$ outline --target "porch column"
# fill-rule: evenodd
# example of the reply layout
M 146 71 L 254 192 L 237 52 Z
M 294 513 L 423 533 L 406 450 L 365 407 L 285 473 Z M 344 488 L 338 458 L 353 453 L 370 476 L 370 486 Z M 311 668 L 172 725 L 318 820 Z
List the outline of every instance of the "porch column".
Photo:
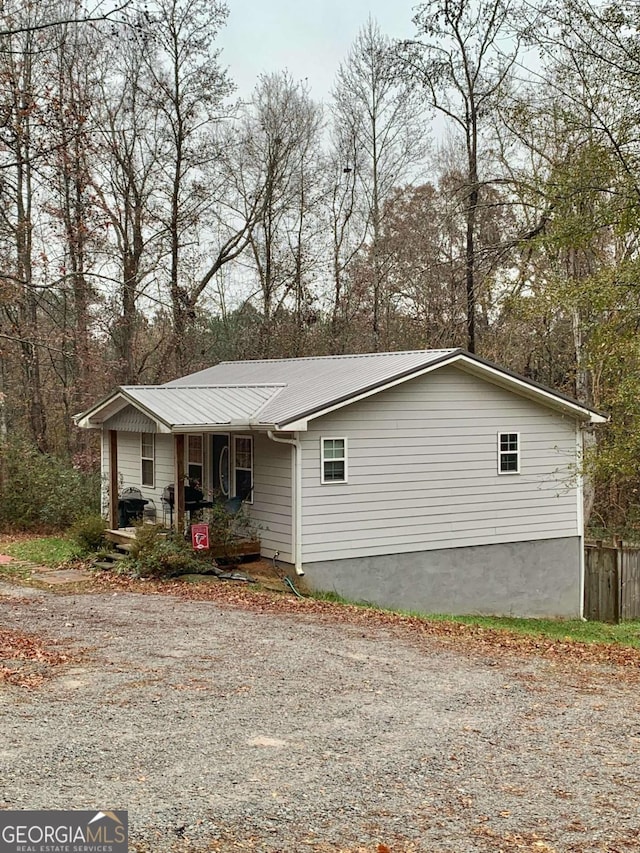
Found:
M 109 430 L 109 521 L 110 529 L 118 529 L 119 524 L 118 503 L 118 464 L 117 441 L 117 430 Z
M 183 434 L 174 436 L 174 523 L 176 531 L 181 534 L 184 528 L 185 502 L 184 475 L 185 477 L 184 461 L 185 439 Z

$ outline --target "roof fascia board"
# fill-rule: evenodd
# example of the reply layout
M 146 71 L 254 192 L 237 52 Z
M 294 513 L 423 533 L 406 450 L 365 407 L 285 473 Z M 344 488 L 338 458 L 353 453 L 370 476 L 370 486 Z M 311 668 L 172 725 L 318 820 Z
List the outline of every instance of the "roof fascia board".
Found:
M 580 419 L 589 421 L 594 424 L 607 423 L 607 417 L 564 396 L 542 386 L 522 379 L 512 373 L 495 367 L 489 363 L 476 357 L 462 354 L 456 357 L 456 361 L 461 362 L 461 367 L 468 372 L 481 377 L 492 377 L 500 386 L 519 391 L 522 395 L 545 404 L 554 409 L 569 412 Z
M 79 417 L 76 422 L 78 427 L 85 428 L 102 428 L 104 424 L 104 420 L 96 423 L 92 422 L 95 417 L 115 403 L 121 402 L 123 404 L 116 407 L 113 412 L 109 413 L 108 418 L 117 414 L 129 404 L 152 420 L 156 425 L 158 432 L 170 434 L 172 432 L 171 425 L 157 415 L 158 414 L 149 409 L 128 393 L 122 388 L 118 388 L 108 397 Z
M 132 402 L 125 396 L 121 389 L 119 388 L 106 397 L 89 409 L 82 413 L 74 417 L 77 426 L 81 428 L 100 428 L 102 425 L 102 421 L 93 424 L 92 419 L 115 404 L 119 403 L 122 405 L 116 405 L 108 417 L 115 415 Z
M 278 429 L 304 431 L 308 430 L 308 422 L 401 384 L 409 380 L 423 376 L 442 367 L 459 363 L 462 369 L 466 368 L 475 375 L 492 380 L 504 387 L 557 410 L 570 413 L 575 417 L 589 421 L 594 424 L 606 423 L 608 419 L 604 416 L 569 399 L 543 387 L 521 379 L 514 374 L 502 370 L 482 360 L 458 350 L 443 357 L 422 368 L 405 373 L 401 376 L 314 412 L 305 414 L 294 420 L 280 422 Z
M 231 422 L 216 424 L 173 424 L 171 430 L 168 430 L 174 434 L 189 433 L 213 433 L 246 432 L 250 431 L 257 432 L 264 432 L 277 429 L 276 425 L 270 424 L 260 424 L 244 421 L 231 421 Z

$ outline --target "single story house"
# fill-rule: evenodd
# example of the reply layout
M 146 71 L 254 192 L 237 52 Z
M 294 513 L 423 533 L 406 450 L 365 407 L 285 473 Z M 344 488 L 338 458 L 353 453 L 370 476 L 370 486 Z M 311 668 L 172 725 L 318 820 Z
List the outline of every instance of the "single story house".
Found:
M 102 430 L 102 461 L 111 525 L 117 527 L 117 488 L 135 485 L 159 507 L 164 487 L 187 477 L 199 480 L 207 492 L 226 497 L 244 494 L 251 517 L 260 528 L 262 556 L 277 557 L 319 590 L 334 590 L 348 598 L 429 613 L 435 612 L 575 617 L 583 614 L 583 534 L 581 458 L 583 428 L 606 421 L 606 417 L 568 397 L 456 348 L 372 354 L 226 362 L 159 386 L 123 386 L 76 418 L 78 426 Z M 183 506 L 177 497 L 174 524 L 183 525 Z

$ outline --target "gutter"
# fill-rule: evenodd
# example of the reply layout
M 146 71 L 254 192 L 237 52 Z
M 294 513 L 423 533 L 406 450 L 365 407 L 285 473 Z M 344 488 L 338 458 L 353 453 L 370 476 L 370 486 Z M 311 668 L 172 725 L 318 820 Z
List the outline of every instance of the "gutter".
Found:
M 302 565 L 302 469 L 301 446 L 298 438 L 287 438 L 276 436 L 270 428 L 267 432 L 268 438 L 276 443 L 291 445 L 294 449 L 294 470 L 292 518 L 293 546 L 296 575 L 301 576 L 305 575 Z

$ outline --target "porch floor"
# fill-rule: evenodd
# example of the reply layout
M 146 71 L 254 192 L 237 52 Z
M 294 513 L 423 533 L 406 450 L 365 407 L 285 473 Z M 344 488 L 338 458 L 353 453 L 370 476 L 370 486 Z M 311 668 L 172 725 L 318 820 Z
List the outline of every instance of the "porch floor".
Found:
M 221 560 L 232 558 L 260 558 L 260 541 L 253 539 L 244 539 L 240 537 L 235 537 L 233 542 L 225 546 L 213 541 L 208 552 L 212 558 Z M 136 538 L 136 527 L 127 527 L 116 529 L 109 529 L 105 531 L 105 537 L 109 542 L 113 542 L 119 549 L 130 550 Z

